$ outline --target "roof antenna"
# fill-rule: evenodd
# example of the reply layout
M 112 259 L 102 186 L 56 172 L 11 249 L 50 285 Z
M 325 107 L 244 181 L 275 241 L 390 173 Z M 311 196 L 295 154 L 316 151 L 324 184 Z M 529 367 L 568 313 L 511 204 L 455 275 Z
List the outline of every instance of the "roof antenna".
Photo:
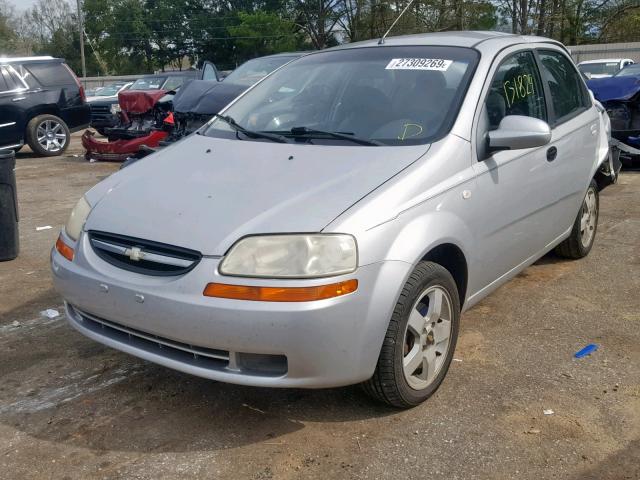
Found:
M 395 26 L 400 19 L 414 2 L 414 0 L 410 0 L 409 2 L 399 15 L 395 20 L 390 27 L 379 40 L 378 45 L 382 45 L 385 43 L 385 39 L 387 36 Z

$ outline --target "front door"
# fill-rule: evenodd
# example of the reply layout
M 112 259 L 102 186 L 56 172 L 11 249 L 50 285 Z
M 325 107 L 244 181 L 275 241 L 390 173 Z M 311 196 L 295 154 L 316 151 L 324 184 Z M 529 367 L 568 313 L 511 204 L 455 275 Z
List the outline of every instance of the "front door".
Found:
M 549 188 L 549 162 L 547 158 L 550 145 L 537 148 L 488 152 L 487 132 L 497 128 L 500 122 L 506 115 L 525 115 L 548 121 L 545 93 L 533 50 L 520 50 L 505 55 L 493 72 L 491 83 L 486 91 L 476 132 L 477 160 L 474 166 L 476 177 L 475 211 L 482 220 L 476 229 L 477 257 L 473 260 L 478 274 L 474 280 L 475 285 L 469 285 L 471 293 L 477 293 L 486 288 L 543 249 L 551 235 L 556 211 L 550 199 L 555 195 Z

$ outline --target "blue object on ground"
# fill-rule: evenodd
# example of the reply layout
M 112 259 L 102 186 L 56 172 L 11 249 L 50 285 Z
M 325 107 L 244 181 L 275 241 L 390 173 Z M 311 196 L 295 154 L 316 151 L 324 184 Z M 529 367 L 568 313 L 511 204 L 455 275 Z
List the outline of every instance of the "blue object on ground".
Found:
M 598 349 L 598 345 L 594 344 L 590 344 L 585 347 L 574 354 L 575 359 L 576 358 L 582 358 L 589 355 L 594 352 Z

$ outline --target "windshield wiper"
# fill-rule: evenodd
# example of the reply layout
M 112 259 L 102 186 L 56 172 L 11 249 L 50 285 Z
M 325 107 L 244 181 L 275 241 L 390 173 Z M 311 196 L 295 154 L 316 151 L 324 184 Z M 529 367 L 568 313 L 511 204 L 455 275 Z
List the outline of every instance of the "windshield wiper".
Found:
M 249 130 L 245 128 L 240 125 L 231 117 L 218 114 L 214 114 L 214 117 L 218 118 L 222 120 L 238 132 L 242 133 L 248 137 L 253 138 L 263 138 L 271 140 L 275 142 L 282 143 L 289 143 L 285 137 L 281 135 L 265 132 L 255 131 Z
M 367 139 L 356 137 L 352 134 L 318 130 L 302 126 L 303 127 L 295 127 L 290 130 L 289 134 L 295 137 L 307 137 L 311 138 L 315 136 L 323 136 L 350 141 L 361 145 L 372 146 L 383 146 L 384 144 L 375 140 Z

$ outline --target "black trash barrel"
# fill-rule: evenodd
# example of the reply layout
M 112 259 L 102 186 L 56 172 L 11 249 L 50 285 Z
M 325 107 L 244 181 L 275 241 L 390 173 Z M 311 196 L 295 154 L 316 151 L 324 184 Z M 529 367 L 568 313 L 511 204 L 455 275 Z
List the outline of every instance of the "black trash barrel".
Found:
M 18 256 L 19 246 L 18 212 L 16 182 L 14 169 L 15 167 L 15 153 L 12 151 L 0 150 L 0 261 L 12 260 Z

